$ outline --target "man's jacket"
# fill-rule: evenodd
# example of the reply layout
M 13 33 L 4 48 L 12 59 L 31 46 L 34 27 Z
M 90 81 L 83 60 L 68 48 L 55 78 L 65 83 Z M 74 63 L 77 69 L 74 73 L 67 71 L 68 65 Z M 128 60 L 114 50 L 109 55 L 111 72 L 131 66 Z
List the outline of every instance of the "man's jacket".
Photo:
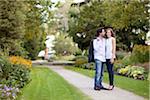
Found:
M 91 63 L 89 62 L 94 62 L 94 53 L 93 40 L 90 42 L 89 52 L 88 57 L 88 62 Z

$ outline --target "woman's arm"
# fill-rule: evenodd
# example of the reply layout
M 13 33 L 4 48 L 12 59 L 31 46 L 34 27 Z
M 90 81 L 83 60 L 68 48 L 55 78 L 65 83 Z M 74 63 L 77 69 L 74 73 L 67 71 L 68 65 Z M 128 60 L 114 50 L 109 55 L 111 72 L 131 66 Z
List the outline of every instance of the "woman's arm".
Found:
M 115 58 L 116 58 L 116 39 L 114 37 L 112 40 L 112 57 Z
M 110 62 L 113 64 L 114 63 L 114 59 L 117 57 L 115 57 L 116 51 L 116 39 L 114 38 L 112 38 L 112 57 Z

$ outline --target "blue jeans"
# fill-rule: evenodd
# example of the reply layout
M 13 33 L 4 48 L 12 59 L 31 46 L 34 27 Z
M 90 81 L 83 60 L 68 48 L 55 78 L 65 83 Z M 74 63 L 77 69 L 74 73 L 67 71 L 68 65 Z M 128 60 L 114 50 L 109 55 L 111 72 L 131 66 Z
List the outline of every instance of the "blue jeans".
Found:
M 96 67 L 95 76 L 95 80 L 94 87 L 97 87 L 102 88 L 103 87 L 102 84 L 103 70 L 103 62 L 102 62 L 99 60 L 95 59 L 95 69 Z
M 114 75 L 113 66 L 115 65 L 111 64 L 110 59 L 106 59 L 106 63 L 109 76 L 109 84 L 111 85 L 115 85 L 113 84 L 114 80 Z

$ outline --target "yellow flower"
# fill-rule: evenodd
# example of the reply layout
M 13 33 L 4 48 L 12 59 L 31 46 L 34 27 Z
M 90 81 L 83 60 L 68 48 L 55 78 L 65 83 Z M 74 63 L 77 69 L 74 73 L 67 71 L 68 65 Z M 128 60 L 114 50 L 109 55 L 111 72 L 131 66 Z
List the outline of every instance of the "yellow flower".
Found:
M 24 65 L 28 68 L 31 68 L 32 66 L 32 62 L 29 60 L 23 58 L 19 56 L 12 56 L 10 57 L 9 58 L 10 62 L 13 64 L 19 64 Z

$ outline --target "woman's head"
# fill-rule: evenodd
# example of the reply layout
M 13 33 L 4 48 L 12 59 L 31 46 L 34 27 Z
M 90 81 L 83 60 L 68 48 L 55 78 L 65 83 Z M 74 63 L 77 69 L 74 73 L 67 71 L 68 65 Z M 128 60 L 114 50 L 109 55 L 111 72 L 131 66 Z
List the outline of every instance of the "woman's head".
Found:
M 103 36 L 105 35 L 105 30 L 102 26 L 102 28 L 100 28 L 97 30 L 96 37 Z
M 106 31 L 106 36 L 107 38 L 111 37 L 115 37 L 115 33 L 113 32 L 112 28 L 107 28 Z

